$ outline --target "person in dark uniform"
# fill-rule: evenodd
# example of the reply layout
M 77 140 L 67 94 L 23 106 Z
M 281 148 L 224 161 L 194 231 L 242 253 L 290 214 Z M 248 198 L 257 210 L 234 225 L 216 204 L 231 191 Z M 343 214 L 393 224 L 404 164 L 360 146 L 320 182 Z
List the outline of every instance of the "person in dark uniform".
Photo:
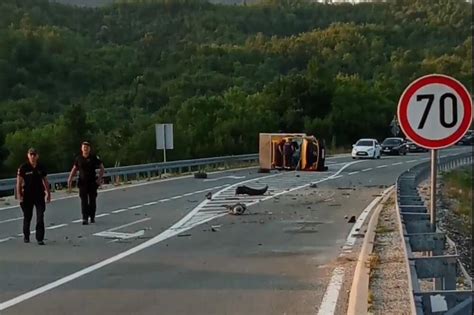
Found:
M 89 218 L 91 223 L 95 223 L 97 190 L 101 185 L 104 172 L 104 167 L 102 162 L 98 156 L 91 153 L 91 146 L 89 142 L 83 142 L 81 146 L 81 154 L 76 157 L 75 161 L 68 180 L 68 185 L 69 191 L 71 191 L 72 181 L 78 170 L 79 172 L 79 180 L 78 184 L 79 190 L 79 194 L 81 201 L 81 205 L 83 225 L 87 225 Z M 98 179 L 96 175 L 96 169 L 100 169 Z
M 28 161 L 20 166 L 17 173 L 17 179 L 16 196 L 20 202 L 20 206 L 24 215 L 23 225 L 24 243 L 30 243 L 30 227 L 33 214 L 33 208 L 36 207 L 36 238 L 39 245 L 44 245 L 45 226 L 44 223 L 44 215 L 46 207 L 46 201 L 48 204 L 51 200 L 51 196 L 46 169 L 38 162 L 39 156 L 37 152 L 34 148 L 30 148 L 27 153 Z

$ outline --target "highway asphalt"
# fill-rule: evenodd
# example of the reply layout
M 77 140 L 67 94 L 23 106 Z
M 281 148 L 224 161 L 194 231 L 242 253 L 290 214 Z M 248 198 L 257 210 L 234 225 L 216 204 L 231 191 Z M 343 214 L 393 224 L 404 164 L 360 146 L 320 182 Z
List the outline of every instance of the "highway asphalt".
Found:
M 354 160 L 346 156 L 329 159 L 327 173 L 276 172 L 261 174 L 252 169 L 225 172 L 210 176 L 207 180 L 188 178 L 160 181 L 99 193 L 97 224 L 81 226 L 79 200 L 77 196 L 51 202 L 46 211 L 46 246 L 39 246 L 34 242 L 24 245 L 21 234 L 22 215 L 19 208 L 0 208 L 0 314 L 101 314 L 307 314 L 317 312 L 327 286 L 332 263 L 337 257 L 352 226 L 343 217 L 347 215 L 358 216 L 377 194 L 393 184 L 400 173 L 416 164 L 430 160 L 428 153 L 413 153 L 406 156 L 384 156 L 379 160 Z M 255 187 L 269 186 L 269 195 L 259 198 L 234 196 L 235 185 L 242 182 Z M 238 217 L 226 215 L 224 205 L 241 201 L 250 205 L 247 215 Z M 467 149 L 458 147 L 442 151 L 441 155 L 455 154 Z M 207 200 L 205 194 L 213 192 L 213 200 Z M 317 187 L 308 187 L 310 183 L 316 183 Z

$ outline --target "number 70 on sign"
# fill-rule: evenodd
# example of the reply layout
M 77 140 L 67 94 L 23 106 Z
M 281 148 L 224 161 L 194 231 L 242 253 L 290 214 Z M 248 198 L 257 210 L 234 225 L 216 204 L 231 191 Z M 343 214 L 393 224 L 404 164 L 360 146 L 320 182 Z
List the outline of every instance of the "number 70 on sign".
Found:
M 467 89 L 458 81 L 450 77 L 437 74 L 421 77 L 410 84 L 402 95 L 398 105 L 398 117 L 400 126 L 407 137 L 422 147 L 430 149 L 438 149 L 447 147 L 453 145 L 461 139 L 470 127 L 472 122 L 472 99 Z

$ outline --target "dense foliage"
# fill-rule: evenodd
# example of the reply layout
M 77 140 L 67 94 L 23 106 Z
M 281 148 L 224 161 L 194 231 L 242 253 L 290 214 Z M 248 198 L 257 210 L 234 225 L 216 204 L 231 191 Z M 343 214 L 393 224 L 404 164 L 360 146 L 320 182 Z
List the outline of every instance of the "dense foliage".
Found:
M 175 124 L 175 148 L 168 156 L 175 159 L 257 152 L 258 132 L 306 132 L 326 139 L 330 145 L 346 145 L 363 136 L 382 138 L 387 135 L 399 96 L 409 82 L 420 75 L 434 72 L 452 75 L 472 87 L 472 70 L 471 5 L 459 0 L 404 0 L 382 3 L 351 5 L 308 4 L 301 0 L 269 0 L 257 5 L 227 6 L 191 0 L 131 0 L 103 8 L 79 8 L 50 3 L 45 0 L 1 0 L 0 6 L 0 176 L 11 176 L 30 145 L 37 147 L 51 171 L 63 171 L 68 169 L 82 139 L 91 139 L 107 166 L 159 161 L 162 153 L 155 150 L 154 123 L 171 122 Z

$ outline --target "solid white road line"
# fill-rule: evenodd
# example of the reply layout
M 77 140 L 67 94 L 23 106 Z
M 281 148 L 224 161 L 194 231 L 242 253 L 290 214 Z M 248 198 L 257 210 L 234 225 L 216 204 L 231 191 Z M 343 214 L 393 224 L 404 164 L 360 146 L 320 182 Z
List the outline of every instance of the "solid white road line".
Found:
M 317 315 L 333 315 L 335 312 L 340 291 L 342 287 L 345 272 L 343 267 L 339 266 L 333 270 L 331 279 L 324 296 Z M 343 252 L 340 256 L 346 253 L 351 250 L 356 240 L 353 235 L 361 228 L 365 221 L 367 217 L 373 209 L 378 203 L 392 188 L 390 187 L 383 192 L 381 197 L 376 197 L 364 210 L 360 215 L 350 232 L 346 240 L 346 242 L 343 248 Z
M 333 272 L 332 276 L 326 291 L 319 309 L 318 311 L 318 315 L 330 315 L 334 314 L 339 296 L 340 291 L 342 287 L 345 271 L 343 267 L 336 267 Z

